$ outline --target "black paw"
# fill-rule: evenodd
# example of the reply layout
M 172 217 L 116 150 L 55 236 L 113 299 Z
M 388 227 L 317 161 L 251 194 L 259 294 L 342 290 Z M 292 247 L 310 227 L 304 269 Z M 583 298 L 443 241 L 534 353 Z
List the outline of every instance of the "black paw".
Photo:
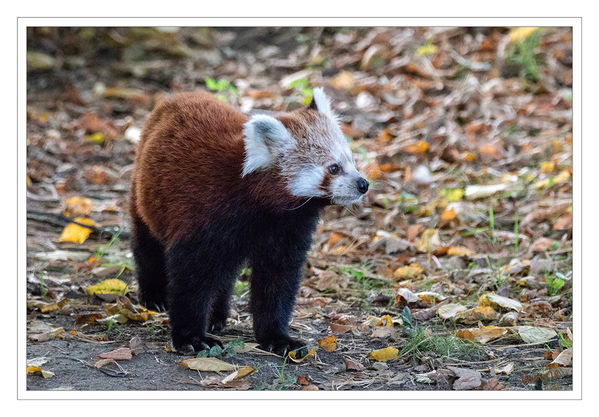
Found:
M 175 342 L 173 339 L 173 344 L 178 353 L 185 355 L 190 355 L 194 354 L 203 350 L 208 350 L 214 346 L 219 346 L 222 348 L 224 348 L 223 344 L 218 340 L 207 336 L 202 337 L 193 337 L 190 342 Z
M 167 310 L 167 304 L 166 300 L 147 298 L 143 297 L 143 295 L 139 297 L 140 303 L 141 305 L 150 310 L 158 312 L 166 312 Z
M 264 350 L 274 353 L 281 356 L 286 357 L 289 352 L 294 351 L 296 359 L 299 359 L 307 355 L 309 351 L 306 345 L 303 341 L 297 339 L 287 338 L 279 338 L 262 342 L 259 347 Z

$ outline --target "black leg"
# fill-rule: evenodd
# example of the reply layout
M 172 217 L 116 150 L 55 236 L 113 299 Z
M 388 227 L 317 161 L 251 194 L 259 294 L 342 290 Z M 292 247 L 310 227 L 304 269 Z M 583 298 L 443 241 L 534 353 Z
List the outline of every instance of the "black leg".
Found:
M 171 323 L 173 345 L 179 351 L 186 353 L 192 349 L 196 352 L 222 343 L 206 335 L 214 313 L 218 313 L 218 319 L 222 322 L 222 316 L 228 313 L 221 305 L 215 305 L 224 288 L 228 288 L 235 278 L 237 259 L 221 251 L 216 251 L 214 244 L 198 241 L 174 245 L 167 252 L 167 267 L 169 278 L 169 311 Z
M 151 235 L 150 231 L 142 220 L 136 217 L 132 223 L 132 247 L 135 263 L 136 271 L 136 275 L 139 287 L 139 292 L 138 297 L 141 304 L 150 309 L 161 311 L 166 310 L 167 306 L 167 280 L 163 247 L 161 243 Z
M 226 321 L 229 315 L 230 300 L 234 287 L 236 276 L 231 278 L 223 284 L 228 284 L 228 286 L 221 288 L 213 304 L 209 326 L 209 332 L 212 333 L 217 334 L 222 332 L 226 326 Z
M 295 355 L 299 357 L 306 355 L 307 351 L 304 347 L 305 343 L 300 340 L 291 338 L 288 334 L 288 327 L 300 281 L 305 258 L 305 250 L 296 246 L 290 247 L 287 243 L 284 248 L 273 248 L 269 251 L 264 251 L 256 253 L 251 261 L 252 265 L 251 288 L 251 308 L 255 335 L 262 348 L 284 356 L 290 351 L 301 348 Z

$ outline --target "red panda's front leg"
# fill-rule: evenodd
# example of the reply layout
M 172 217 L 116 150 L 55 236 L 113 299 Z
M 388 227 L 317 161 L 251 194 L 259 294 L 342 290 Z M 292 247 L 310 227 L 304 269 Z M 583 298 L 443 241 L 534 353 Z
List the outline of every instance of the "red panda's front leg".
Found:
M 315 217 L 310 217 L 307 222 L 285 221 L 281 222 L 275 221 L 270 224 L 272 228 L 266 228 L 261 235 L 260 241 L 253 250 L 250 261 L 252 269 L 251 280 L 251 297 L 250 304 L 255 335 L 262 348 L 284 356 L 290 351 L 296 350 L 296 357 L 303 357 L 307 352 L 306 345 L 303 341 L 291 338 L 288 333 L 289 324 L 301 278 L 307 252 L 311 242 L 311 235 L 315 222 Z

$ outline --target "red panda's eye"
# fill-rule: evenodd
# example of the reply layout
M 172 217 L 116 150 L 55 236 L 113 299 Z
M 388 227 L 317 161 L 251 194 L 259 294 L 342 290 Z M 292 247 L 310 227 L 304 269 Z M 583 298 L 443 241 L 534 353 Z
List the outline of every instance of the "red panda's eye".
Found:
M 333 175 L 337 175 L 339 173 L 340 169 L 339 165 L 337 164 L 333 164 L 328 167 L 329 172 Z

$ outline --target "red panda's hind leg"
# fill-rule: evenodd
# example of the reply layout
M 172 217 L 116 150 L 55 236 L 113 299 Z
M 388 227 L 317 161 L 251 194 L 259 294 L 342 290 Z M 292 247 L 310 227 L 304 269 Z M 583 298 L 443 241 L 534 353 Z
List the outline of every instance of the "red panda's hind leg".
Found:
M 151 310 L 164 311 L 167 309 L 167 280 L 165 264 L 164 249 L 162 244 L 152 236 L 146 224 L 138 217 L 132 217 L 132 247 L 135 263 L 135 273 L 139 287 L 138 296 L 140 303 Z

